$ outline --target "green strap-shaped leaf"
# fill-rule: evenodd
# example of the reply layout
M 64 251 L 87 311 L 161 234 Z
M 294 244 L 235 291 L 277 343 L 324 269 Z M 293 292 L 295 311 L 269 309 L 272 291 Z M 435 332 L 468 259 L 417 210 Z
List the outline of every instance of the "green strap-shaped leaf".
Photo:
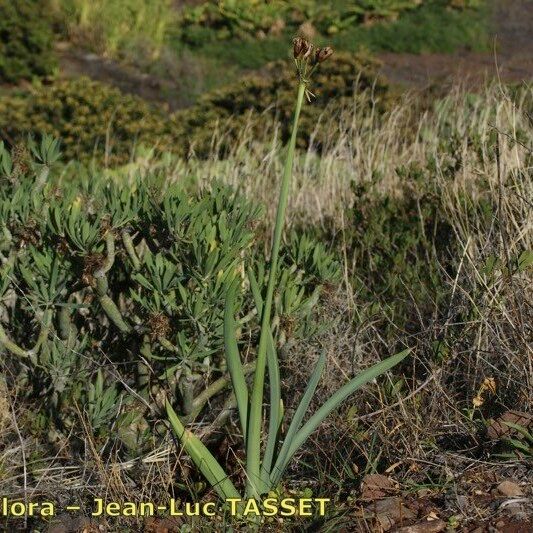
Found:
M 290 452 L 291 446 L 308 409 L 323 371 L 325 363 L 325 352 L 323 351 L 320 355 L 312 374 L 303 396 L 295 412 L 292 420 L 287 432 L 275 466 L 273 471 L 275 475 L 276 466 L 285 464 L 287 457 Z
M 260 289 L 255 274 L 250 267 L 248 270 L 248 277 L 250 285 L 251 290 L 253 295 L 257 311 L 259 320 L 262 314 L 263 302 Z
M 236 337 L 236 326 L 234 316 L 234 312 L 236 291 L 239 281 L 238 277 L 230 285 L 227 292 L 224 316 L 224 334 L 225 352 L 228 370 L 230 374 L 238 408 L 244 442 L 246 442 L 248 409 L 249 394 L 239 353 Z
M 279 255 L 291 180 L 299 117 L 307 86 L 305 80 L 300 80 L 292 131 L 281 183 L 270 257 L 269 277 L 261 317 L 261 332 L 257 354 L 257 361 L 251 395 L 246 452 L 246 468 L 247 472 L 246 495 L 254 497 L 259 497 L 258 485 L 262 485 L 261 470 L 261 449 L 262 409 L 267 359 L 267 347 L 271 334 L 271 314 L 278 267 Z
M 264 492 L 268 492 L 271 486 L 270 477 L 270 472 L 273 460 L 275 456 L 279 438 L 279 432 L 283 417 L 283 406 L 281 398 L 281 381 L 278 360 L 273 338 L 270 331 L 270 337 L 267 344 L 267 365 L 269 378 L 270 400 L 269 424 L 267 442 L 261 468 L 261 477 L 265 486 L 263 487 Z
M 168 401 L 166 403 L 167 415 L 175 433 L 182 444 L 185 450 L 210 484 L 217 492 L 221 499 L 236 498 L 241 498 L 234 485 L 218 462 L 211 453 L 200 440 L 193 433 L 186 429 Z
M 504 424 L 513 429 L 519 433 L 530 442 L 533 444 L 533 434 L 529 433 L 525 427 L 519 424 L 517 424 L 507 421 L 502 421 L 503 423 Z
M 281 476 L 288 465 L 293 456 L 315 430 L 331 412 L 335 409 L 347 398 L 358 389 L 370 381 L 387 371 L 405 358 L 409 354 L 410 349 L 405 350 L 388 358 L 364 371 L 343 386 L 329 398 L 295 435 L 290 444 L 289 450 L 285 457 L 279 457 L 272 471 L 272 482 L 273 486 L 278 484 Z
M 282 420 L 281 382 L 280 377 L 279 365 L 273 337 L 270 330 L 270 337 L 267 344 L 267 366 L 269 378 L 270 400 L 269 424 L 267 442 L 261 468 L 261 477 L 264 483 L 263 492 L 270 490 L 270 471 L 277 447 L 279 430 Z M 248 275 L 251 288 L 259 318 L 261 316 L 263 305 L 263 301 L 258 282 L 252 269 L 248 269 Z

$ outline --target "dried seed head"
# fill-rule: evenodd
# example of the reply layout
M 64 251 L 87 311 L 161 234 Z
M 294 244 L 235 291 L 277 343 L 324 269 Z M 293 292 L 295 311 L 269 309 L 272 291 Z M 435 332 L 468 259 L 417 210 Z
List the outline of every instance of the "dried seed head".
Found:
M 19 143 L 14 146 L 12 150 L 13 168 L 13 173 L 12 171 L 13 178 L 17 179 L 23 176 L 29 172 L 30 168 L 31 157 L 30 152 L 27 146 L 23 143 Z
M 313 45 L 305 39 L 301 38 L 302 37 L 298 37 L 293 40 L 293 51 L 295 59 L 302 59 L 306 60 L 312 55 Z
M 100 253 L 88 253 L 84 258 L 84 266 L 81 278 L 82 282 L 86 285 L 91 286 L 95 285 L 94 273 L 103 266 L 105 260 L 105 256 Z
M 56 250 L 59 254 L 64 256 L 68 254 L 69 249 L 68 242 L 64 237 L 60 237 L 56 245 Z
M 300 82 L 305 84 L 307 86 L 310 80 L 310 77 L 318 65 L 328 59 L 333 53 L 332 47 L 316 48 L 312 43 L 301 37 L 296 37 L 293 41 L 293 51 L 296 62 L 296 67 Z M 313 94 L 306 89 L 306 95 L 308 100 L 310 101 Z
M 160 337 L 167 337 L 171 330 L 169 318 L 165 315 L 161 313 L 155 313 L 150 316 L 148 320 L 148 324 L 150 331 L 150 335 L 153 341 L 154 340 Z
M 16 237 L 18 237 L 18 244 L 20 248 L 24 248 L 26 245 L 30 244 L 35 246 L 40 242 L 41 238 L 41 234 L 38 227 L 38 223 L 34 219 L 30 218 L 23 227 L 16 227 L 13 232 Z
M 302 55 L 302 59 L 306 60 L 310 58 L 312 54 L 314 46 L 310 43 L 308 41 L 304 41 L 306 46 L 305 50 L 304 50 Z
M 293 39 L 293 50 L 294 58 L 298 60 L 301 56 L 305 48 L 305 40 L 300 37 L 297 37 Z
M 333 53 L 333 49 L 330 47 L 326 47 L 324 48 L 320 48 L 316 49 L 315 54 L 315 59 L 316 63 L 321 63 L 327 60 Z

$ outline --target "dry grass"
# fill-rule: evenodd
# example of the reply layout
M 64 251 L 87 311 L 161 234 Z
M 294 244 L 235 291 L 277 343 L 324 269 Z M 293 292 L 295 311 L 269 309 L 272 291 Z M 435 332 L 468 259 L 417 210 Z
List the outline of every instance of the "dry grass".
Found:
M 533 282 L 530 268 L 510 276 L 504 268 L 514 269 L 520 252 L 532 249 L 533 229 L 533 192 L 532 149 L 531 90 L 524 90 L 516 101 L 497 86 L 492 86 L 467 106 L 464 92 L 458 88 L 441 103 L 438 110 L 424 112 L 414 135 L 408 126 L 413 124 L 416 107 L 409 98 L 384 118 L 343 115 L 341 124 L 352 124 L 337 139 L 320 163 L 322 181 L 310 172 L 313 155 L 299 161 L 294 209 L 316 223 L 333 219 L 338 229 L 346 231 L 342 215 L 353 200 L 351 182 L 371 181 L 377 193 L 394 197 L 409 191 L 409 184 L 402 183 L 395 169 L 415 163 L 424 169 L 431 161 L 435 169 L 433 177 L 443 195 L 442 202 L 461 253 L 454 258 L 452 269 L 440 267 L 448 298 L 446 308 L 436 308 L 430 317 L 413 303 L 420 319 L 414 330 L 397 329 L 393 341 L 415 346 L 416 356 L 410 369 L 405 369 L 403 390 L 389 394 L 381 387 L 355 400 L 322 430 L 306 459 L 326 475 L 336 471 L 340 479 L 347 474 L 338 470 L 341 456 L 358 459 L 359 468 L 390 467 L 412 480 L 427 477 L 428 465 L 442 473 L 445 467 L 456 472 L 453 462 L 487 460 L 495 444 L 484 437 L 484 420 L 510 409 L 530 411 L 533 380 L 531 338 Z M 342 308 L 331 308 L 330 316 L 342 316 L 341 333 L 335 327 L 321 340 L 331 351 L 328 384 L 351 377 L 361 366 L 393 352 L 390 336 L 383 338 L 383 325 L 358 319 L 372 303 L 348 290 Z M 485 379 L 496 380 L 497 393 L 485 395 L 486 405 L 474 410 L 473 401 Z M 489 256 L 502 258 L 502 266 L 492 278 L 482 271 Z M 488 219 L 481 211 L 472 213 L 470 205 L 482 198 L 495 209 Z M 434 341 L 444 339 L 448 350 L 442 361 L 434 357 Z M 292 376 L 305 356 L 305 348 L 295 352 Z M 328 443 L 345 442 L 332 461 Z M 376 456 L 369 457 L 369 441 L 376 435 L 378 440 Z M 307 381 L 302 373 L 288 384 L 292 388 Z M 346 253 L 346 272 L 350 272 L 355 266 Z M 267 189 L 250 192 L 253 196 L 265 195 Z M 353 420 L 350 407 L 362 415 Z M 453 152 L 442 148 L 453 142 Z M 320 205 L 312 200 L 315 194 L 321 199 Z M 381 180 L 373 179 L 378 172 Z
M 416 163 L 424 164 L 432 157 L 437 157 L 437 171 L 446 161 L 439 161 L 439 145 L 448 140 L 452 132 L 460 141 L 456 149 L 464 163 L 454 182 L 455 187 L 475 184 L 481 175 L 486 175 L 491 184 L 497 184 L 496 170 L 493 165 L 493 153 L 482 152 L 480 159 L 470 148 L 469 142 L 476 137 L 486 150 L 491 146 L 487 141 L 495 128 L 512 136 L 519 129 L 531 131 L 530 121 L 524 112 L 532 93 L 524 90 L 519 100 L 515 103 L 496 86 L 491 86 L 472 105 L 466 105 L 464 91 L 458 87 L 439 104 L 438 109 L 421 112 L 418 95 L 410 94 L 383 116 L 369 109 L 367 104 L 355 96 L 353 106 L 336 115 L 330 116 L 325 112 L 320 126 L 328 131 L 329 143 L 320 155 L 311 148 L 296 161 L 295 176 L 291 193 L 291 205 L 293 212 L 302 214 L 307 222 L 320 223 L 330 218 L 339 221 L 343 206 L 349 205 L 352 198 L 351 186 L 360 182 L 375 181 L 376 175 L 380 177 L 378 188 L 381 193 L 393 194 L 398 191 L 399 179 L 396 168 Z M 275 123 L 265 124 L 265 138 L 270 141 L 251 139 L 248 130 L 244 130 L 232 153 L 222 160 L 213 158 L 207 161 L 191 162 L 178 169 L 180 176 L 189 174 L 202 181 L 208 181 L 214 177 L 220 178 L 253 197 L 262 201 L 272 209 L 283 153 L 279 148 Z M 502 164 L 510 170 L 522 168 L 527 151 L 517 143 L 507 142 L 502 145 Z

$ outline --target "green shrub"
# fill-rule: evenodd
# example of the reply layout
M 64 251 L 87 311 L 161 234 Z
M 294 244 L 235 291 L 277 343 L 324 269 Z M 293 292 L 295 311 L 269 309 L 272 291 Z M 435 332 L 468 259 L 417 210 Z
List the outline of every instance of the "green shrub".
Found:
M 357 187 L 355 204 L 348 221 L 349 252 L 353 258 L 354 269 L 352 276 L 354 289 L 366 300 L 374 300 L 380 313 L 397 326 L 404 327 L 408 324 L 416 323 L 421 316 L 430 317 L 435 309 L 443 308 L 448 294 L 445 269 L 456 252 L 457 242 L 442 202 L 442 194 L 428 176 L 429 170 L 414 167 L 397 169 L 404 185 L 399 197 L 381 195 L 371 191 L 373 185 Z M 410 292 L 406 293 L 407 286 Z
M 468 3 L 462 9 L 451 9 L 448 0 L 435 0 L 424 4 L 417 9 L 410 10 L 394 21 L 367 25 L 353 26 L 345 29 L 332 37 L 332 45 L 338 49 L 355 52 L 363 48 L 373 53 L 377 52 L 412 53 L 452 53 L 460 47 L 478 51 L 488 51 L 491 45 L 489 37 L 490 11 L 486 2 L 481 2 L 477 5 Z
M 9 358 L 10 374 L 28 383 L 24 393 L 40 397 L 45 426 L 75 431 L 76 402 L 86 414 L 97 438 L 113 435 L 129 446 L 142 440 L 142 435 L 130 431 L 132 424 L 146 429 L 129 415 L 133 399 L 117 381 L 115 364 L 126 384 L 144 397 L 159 398 L 167 392 L 179 391 L 185 413 L 194 417 L 206 387 L 223 375 L 223 315 L 228 281 L 252 268 L 261 284 L 269 273 L 261 254 L 264 244 L 258 239 L 261 210 L 222 186 L 213 185 L 209 190 L 191 192 L 157 174 L 115 181 L 96 168 L 87 173 L 78 168 L 74 178 L 56 177 L 54 169 L 60 158 L 58 144 L 45 137 L 41 143 L 32 143 L 21 166 L 21 150 L 9 152 L 0 144 L 0 354 Z M 331 255 L 310 238 L 295 243 L 294 237 L 282 251 L 283 267 L 272 315 L 278 325 L 273 332 L 284 342 L 308 333 L 314 307 L 323 285 L 337 282 L 340 268 Z M 259 327 L 251 295 L 238 298 L 243 313 L 238 326 L 243 343 L 254 342 Z M 137 415 L 142 418 L 144 409 L 137 407 Z
M 237 0 L 230 2 L 204 2 L 197 6 L 188 7 L 182 10 L 179 20 L 182 40 L 193 45 L 201 45 L 208 38 L 219 40 L 234 38 L 263 38 L 268 35 L 277 35 L 287 28 L 293 32 L 304 22 L 310 23 L 324 34 L 332 34 L 371 19 L 394 19 L 403 11 L 416 8 L 423 2 L 419 0 L 358 0 L 354 2 L 315 2 L 311 0 L 299 0 L 289 2 L 285 0 L 263 1 Z M 207 28 L 212 30 L 210 34 L 202 30 Z
M 453 52 L 460 48 L 466 48 L 478 51 L 487 51 L 490 46 L 491 4 L 483 0 L 432 0 L 420 2 L 389 0 L 362 0 L 358 3 L 341 0 L 329 3 L 308 2 L 308 8 L 302 9 L 303 2 L 280 2 L 291 7 L 288 12 L 279 11 L 270 23 L 275 31 L 267 29 L 241 31 L 239 22 L 233 19 L 226 21 L 237 30 L 228 31 L 222 22 L 210 15 L 203 17 L 190 15 L 196 9 L 217 12 L 220 8 L 213 3 L 203 4 L 189 13 L 189 21 L 181 30 L 170 35 L 169 43 L 177 54 L 191 54 L 217 62 L 220 70 L 236 67 L 243 70 L 260 69 L 268 62 L 287 58 L 287 41 L 299 32 L 316 32 L 317 45 L 332 45 L 336 51 L 378 53 L 383 51 L 416 53 L 433 52 Z M 248 7 L 247 13 L 249 18 L 263 20 L 258 13 L 262 7 L 269 8 L 273 3 L 260 2 L 252 8 Z M 301 24 L 306 21 L 310 23 L 300 29 Z M 268 23 L 261 23 L 263 28 L 268 27 Z
M 40 0 L 0 0 L 0 79 L 9 82 L 16 82 L 21 79 L 30 79 L 36 76 L 44 76 L 52 74 L 56 66 L 56 60 L 53 50 L 54 37 L 50 20 L 48 18 L 47 2 Z
M 30 93 L 0 98 L 0 127 L 7 135 L 7 139 L 16 142 L 30 133 L 35 134 L 43 132 L 61 139 L 65 157 L 88 161 L 94 157 L 99 161 L 104 161 L 110 166 L 125 163 L 130 159 L 136 144 L 148 144 L 162 150 L 179 150 L 179 140 L 183 130 L 161 108 L 151 105 L 137 97 L 123 94 L 118 90 L 86 78 L 57 81 L 50 85 L 35 86 Z
M 123 94 L 118 90 L 88 79 L 64 80 L 34 87 L 30 93 L 0 98 L 0 127 L 10 142 L 17 142 L 29 133 L 37 134 L 43 132 L 62 139 L 63 150 L 67 157 L 87 161 L 94 157 L 110 166 L 124 164 L 130 159 L 136 145 L 142 144 L 185 157 L 191 152 L 203 158 L 211 153 L 214 130 L 222 128 L 225 136 L 221 149 L 228 149 L 250 119 L 259 138 L 263 133 L 265 120 L 279 120 L 283 142 L 287 141 L 289 133 L 288 127 L 294 95 L 294 75 L 292 62 L 279 61 L 266 66 L 261 74 L 249 75 L 225 88 L 207 93 L 190 109 L 170 114 L 160 107 L 149 104 L 137 97 Z M 354 80 L 358 79 L 357 92 L 373 88 L 378 110 L 387 104 L 389 97 L 386 85 L 380 81 L 375 81 L 376 63 L 364 57 L 338 53 L 332 57 L 315 76 L 313 90 L 316 96 L 312 105 L 304 106 L 298 140 L 301 147 L 306 145 L 309 136 L 317 126 L 328 102 L 329 116 L 351 99 L 356 88 Z M 327 135 L 325 129 L 319 129 L 314 141 L 318 147 Z
M 294 69 L 292 61 L 278 61 L 268 64 L 259 74 L 249 75 L 238 82 L 221 89 L 213 91 L 201 97 L 194 107 L 182 113 L 180 121 L 186 131 L 190 132 L 188 139 L 190 147 L 200 154 L 204 154 L 210 149 L 212 132 L 218 126 L 224 130 L 226 137 L 226 147 L 230 145 L 233 138 L 250 120 L 250 116 L 261 116 L 261 120 L 251 121 L 255 132 L 260 138 L 266 120 L 279 120 L 282 141 L 286 142 L 290 134 L 288 125 L 293 112 L 294 88 Z M 386 84 L 377 78 L 377 63 L 363 56 L 339 53 L 332 56 L 313 77 L 313 92 L 316 96 L 312 105 L 305 106 L 302 111 L 298 140 L 299 147 L 306 147 L 310 135 L 319 127 L 314 142 L 319 147 L 327 134 L 325 130 L 320 128 L 320 119 L 327 105 L 329 117 L 351 100 L 355 91 L 373 90 L 377 109 L 382 109 L 386 106 L 390 96 Z

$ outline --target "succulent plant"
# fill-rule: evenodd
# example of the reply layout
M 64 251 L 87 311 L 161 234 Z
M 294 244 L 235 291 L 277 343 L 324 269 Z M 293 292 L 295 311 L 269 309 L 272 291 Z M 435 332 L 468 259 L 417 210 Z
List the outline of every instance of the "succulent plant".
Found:
M 247 270 L 257 271 L 261 284 L 268 278 L 268 270 L 260 254 L 257 222 L 262 218 L 262 208 L 235 194 L 231 189 L 215 183 L 207 189 L 192 191 L 154 175 L 113 180 L 106 172 L 95 169 L 72 178 L 60 171 L 60 143 L 45 134 L 40 140 L 28 139 L 24 167 L 15 175 L 18 153 L 0 144 L 0 348 L 16 376 L 24 375 L 29 385 L 26 392 L 41 396 L 43 412 L 48 412 L 48 423 L 59 431 L 73 428 L 77 404 L 97 436 L 107 434 L 113 425 L 115 438 L 125 434 L 130 447 L 136 440 L 129 426 L 147 428 L 145 418 L 161 407 L 165 395 L 178 394 L 183 415 L 190 421 L 200 414 L 207 401 L 230 385 L 223 355 L 225 299 L 228 285 L 237 279 L 245 286 Z M 309 331 L 307 327 L 321 286 L 338 279 L 338 264 L 320 245 L 306 238 L 296 245 L 292 236 L 282 248 L 283 272 L 278 273 L 279 287 L 272 313 L 279 322 L 292 321 L 294 326 L 282 331 L 285 341 Z M 252 295 L 241 294 L 236 302 L 245 312 L 238 324 L 241 338 L 253 343 L 259 331 Z M 133 395 L 145 398 L 153 408 L 136 411 L 134 424 L 125 414 Z

